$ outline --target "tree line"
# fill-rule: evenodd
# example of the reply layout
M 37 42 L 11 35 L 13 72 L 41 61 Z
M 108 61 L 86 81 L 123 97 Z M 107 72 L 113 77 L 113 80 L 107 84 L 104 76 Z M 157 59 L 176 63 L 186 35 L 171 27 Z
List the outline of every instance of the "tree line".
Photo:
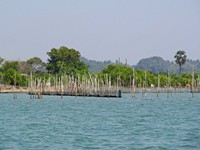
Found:
M 159 81 L 160 87 L 164 87 L 168 85 L 175 87 L 180 86 L 184 86 L 192 83 L 192 74 L 185 72 L 181 73 L 182 66 L 184 65 L 186 57 L 185 52 L 180 54 L 177 52 L 175 56 L 176 61 L 180 67 L 180 71 L 179 76 L 177 73 L 171 74 L 164 72 L 155 73 L 151 71 L 145 70 L 135 69 L 131 66 L 118 64 L 108 64 L 104 69 L 99 72 L 95 73 L 91 73 L 88 65 L 81 60 L 81 55 L 79 51 L 65 47 L 64 45 L 59 48 L 53 48 L 47 53 L 48 57 L 47 63 L 43 62 L 40 58 L 36 57 L 29 58 L 27 61 L 6 61 L 2 58 L 0 58 L 0 84 L 6 84 L 20 86 L 28 86 L 28 83 L 30 74 L 33 74 L 33 76 L 47 80 L 54 76 L 69 75 L 74 76 L 83 75 L 92 76 L 96 76 L 103 79 L 107 76 L 110 78 L 112 83 L 115 84 L 120 81 L 121 86 L 128 87 L 132 85 L 133 79 L 135 84 L 138 87 L 143 87 L 144 85 L 147 87 L 154 86 L 158 86 L 158 79 Z M 199 84 L 199 80 L 200 74 L 196 73 L 195 72 L 194 77 L 196 85 Z

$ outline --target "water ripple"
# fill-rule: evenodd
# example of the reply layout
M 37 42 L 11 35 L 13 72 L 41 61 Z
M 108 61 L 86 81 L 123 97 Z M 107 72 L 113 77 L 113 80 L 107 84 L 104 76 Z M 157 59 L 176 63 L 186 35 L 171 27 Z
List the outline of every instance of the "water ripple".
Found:
M 200 100 L 200 95 L 196 94 L 194 99 L 188 94 L 186 94 L 179 96 L 175 94 L 169 98 L 165 95 L 159 95 L 159 99 L 155 94 L 149 94 L 144 97 L 137 96 L 136 98 L 132 98 L 131 95 L 126 95 L 121 99 L 97 98 L 87 98 L 63 97 L 65 98 L 45 96 L 43 100 L 30 100 L 28 96 L 24 94 L 18 95 L 18 99 L 13 100 L 11 94 L 4 95 L 3 93 L 0 97 L 0 149 L 41 150 L 48 149 L 76 149 L 80 150 L 85 149 L 121 150 L 144 149 L 144 150 L 175 149 L 179 150 L 186 149 L 200 149 Z

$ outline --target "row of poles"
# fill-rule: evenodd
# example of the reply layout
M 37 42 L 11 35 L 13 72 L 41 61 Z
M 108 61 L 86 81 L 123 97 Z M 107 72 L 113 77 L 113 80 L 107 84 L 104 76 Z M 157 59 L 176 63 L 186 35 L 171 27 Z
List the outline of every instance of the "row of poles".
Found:
M 111 77 L 106 74 L 105 74 L 103 79 L 96 76 L 91 76 L 90 73 L 87 77 L 85 74 L 81 76 L 81 75 L 76 76 L 72 75 L 71 76 L 67 75 L 66 75 L 59 77 L 56 75 L 54 79 L 50 78 L 47 80 L 39 78 L 33 78 L 32 72 L 29 78 L 29 79 L 28 93 L 30 94 L 30 98 L 33 99 L 41 99 L 43 94 L 44 95 L 61 95 L 61 98 L 63 95 L 82 96 L 90 96 L 111 97 L 121 97 L 121 89 L 123 89 L 121 85 L 121 80 L 120 76 L 117 77 L 115 86 L 113 84 L 111 78 Z M 133 71 L 133 77 L 130 77 L 130 88 L 129 88 L 132 93 L 133 97 L 135 97 L 135 94 L 139 91 L 136 91 L 135 81 L 135 77 L 136 79 L 134 68 Z M 171 86 L 171 81 L 168 73 L 166 88 L 165 92 L 169 93 L 168 94 L 173 92 L 173 88 Z M 194 87 L 195 87 L 194 72 L 194 67 L 193 65 L 192 79 L 190 92 L 192 93 L 192 96 L 194 96 L 194 93 L 197 92 Z M 142 96 L 144 96 L 147 91 L 147 75 L 145 70 L 145 78 L 143 83 L 143 87 L 141 89 Z M 161 94 L 163 91 L 160 87 L 160 77 L 158 74 L 158 81 L 156 91 L 155 90 L 153 91 L 157 93 L 157 98 L 160 92 Z M 16 99 L 17 95 L 15 91 L 16 84 L 16 81 L 13 90 L 13 98 Z M 200 85 L 200 80 L 198 77 L 196 85 Z M 16 78 L 16 74 L 15 77 L 15 82 Z
M 89 78 L 85 75 L 81 76 L 81 75 L 76 76 L 76 78 L 74 75 L 68 76 L 70 75 L 64 75 L 59 77 L 56 75 L 54 79 L 50 78 L 47 80 L 39 78 L 35 78 L 34 80 L 31 73 L 29 86 L 28 91 L 32 99 L 32 96 L 39 98 L 42 98 L 41 95 L 59 95 L 62 97 L 66 95 L 69 96 L 85 96 L 106 97 L 121 97 L 120 91 L 119 88 L 120 82 L 120 78 L 117 78 L 117 85 L 113 85 L 110 77 L 106 74 L 104 79 L 94 76 L 92 77 L 89 73 Z

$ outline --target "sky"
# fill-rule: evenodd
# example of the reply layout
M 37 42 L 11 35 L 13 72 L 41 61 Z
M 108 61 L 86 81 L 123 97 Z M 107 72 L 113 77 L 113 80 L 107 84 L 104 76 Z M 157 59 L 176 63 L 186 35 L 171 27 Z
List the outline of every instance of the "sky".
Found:
M 78 50 L 82 56 L 92 60 L 100 60 L 98 61 L 110 60 L 114 62 L 119 58 L 123 63 L 127 59 L 129 65 L 136 65 L 141 58 L 146 58 L 154 56 L 159 56 L 166 60 L 174 61 L 174 55 L 179 50 L 186 50 L 187 58 L 195 60 L 200 59 L 200 0 L 0 0 L 0 57 L 9 60 L 20 60 L 24 61 L 32 57 L 38 57 L 47 62 L 48 57 L 47 53 L 53 48 L 58 48 L 64 46 Z

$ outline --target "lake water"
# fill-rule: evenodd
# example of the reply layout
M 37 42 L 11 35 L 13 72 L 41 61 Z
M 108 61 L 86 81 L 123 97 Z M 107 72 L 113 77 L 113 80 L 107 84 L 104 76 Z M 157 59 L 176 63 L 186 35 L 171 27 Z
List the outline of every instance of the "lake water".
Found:
M 46 96 L 41 99 L 30 99 L 28 95 L 19 93 L 14 101 L 12 94 L 0 94 L 0 150 L 8 149 L 23 150 L 42 150 L 46 149 L 51 150 L 59 149 L 82 150 L 94 149 L 111 150 L 123 150 L 144 149 L 153 150 L 162 149 L 177 150 L 192 149 L 190 150 L 200 149 L 200 94 L 195 94 L 193 99 L 191 93 L 185 93 L 181 94 L 173 94 L 168 98 L 166 94 L 160 94 L 158 98 L 155 94 L 147 94 L 143 98 L 140 93 L 134 98 L 129 94 L 123 94 L 121 98 L 103 98 L 65 97 L 61 98 L 56 96 Z

